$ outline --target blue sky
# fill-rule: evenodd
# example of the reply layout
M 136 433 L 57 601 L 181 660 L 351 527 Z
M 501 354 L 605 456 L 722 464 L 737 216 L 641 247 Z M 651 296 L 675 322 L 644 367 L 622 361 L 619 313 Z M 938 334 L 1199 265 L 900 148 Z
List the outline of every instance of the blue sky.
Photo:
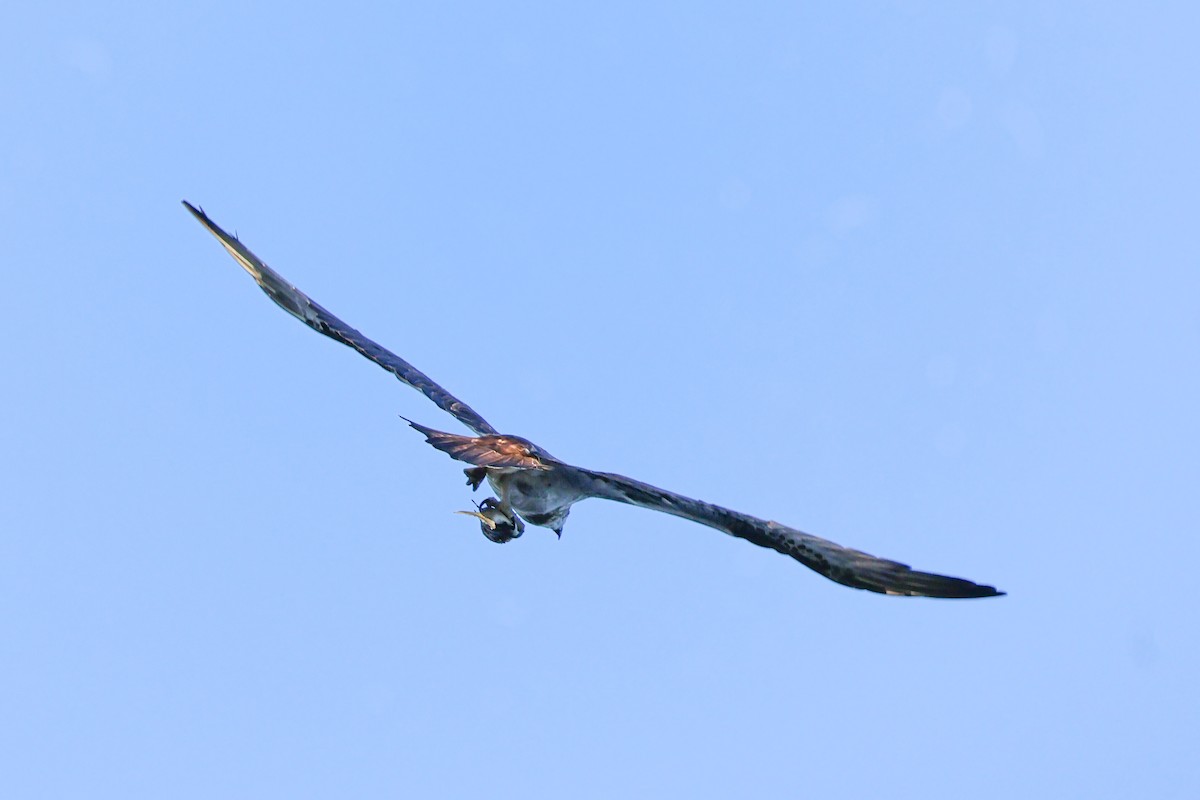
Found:
M 1194 223 L 1200 174 L 1195 6 L 1073 3 L 652 4 L 340 4 L 320 12 L 281 3 L 15 3 L 0 11 L 0 226 L 6 246 L 4 369 L 0 371 L 0 793 L 7 797 L 486 797 L 973 796 L 1193 797 L 1199 783 L 1196 603 L 1200 286 Z M 674 518 L 596 501 L 575 508 L 561 541 L 541 529 L 499 548 L 453 512 L 469 502 L 459 466 L 426 446 L 396 415 L 451 429 L 454 423 L 411 389 L 278 311 L 178 203 L 194 201 L 316 300 L 426 371 L 504 430 L 527 435 L 567 461 L 629 475 L 925 568 L 996 584 L 1008 598 L 962 603 L 885 598 L 836 586 L 785 558 Z

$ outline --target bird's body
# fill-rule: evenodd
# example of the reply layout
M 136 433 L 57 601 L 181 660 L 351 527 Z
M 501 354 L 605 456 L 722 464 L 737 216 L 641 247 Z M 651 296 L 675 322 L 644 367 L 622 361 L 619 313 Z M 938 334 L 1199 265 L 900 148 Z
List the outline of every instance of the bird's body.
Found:
M 623 476 L 576 467 L 554 457 L 526 438 L 501 434 L 484 418 L 406 361 L 358 332 L 294 287 L 198 209 L 184 201 L 185 205 L 279 306 L 315 330 L 349 346 L 422 393 L 477 434 L 468 436 L 443 432 L 409 421 L 432 446 L 467 464 L 467 483 L 475 490 L 486 480 L 496 494 L 467 513 L 479 519 L 482 532 L 492 541 L 507 542 L 521 535 L 525 523 L 550 529 L 560 536 L 566 519 L 574 503 L 593 497 L 617 501 L 682 517 L 788 555 L 837 583 L 884 594 L 957 598 L 998 596 L 1002 591 L 963 579 L 916 571 L 903 564 L 864 553 L 777 523 L 679 495 Z
M 573 504 L 587 497 L 586 491 L 575 479 L 576 475 L 569 471 L 553 468 L 547 471 L 527 470 L 489 470 L 488 481 L 502 503 L 506 502 L 522 519 L 532 525 L 548 528 L 561 536 L 563 526 Z

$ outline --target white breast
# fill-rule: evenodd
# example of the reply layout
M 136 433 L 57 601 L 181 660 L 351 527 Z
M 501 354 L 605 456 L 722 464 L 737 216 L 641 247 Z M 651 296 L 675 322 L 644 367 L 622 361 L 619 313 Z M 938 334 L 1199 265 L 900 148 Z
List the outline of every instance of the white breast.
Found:
M 515 511 L 523 516 L 527 514 L 539 515 L 565 511 L 574 503 L 588 496 L 575 485 L 570 471 L 559 469 L 544 470 L 488 471 L 488 480 L 499 496 L 507 501 Z

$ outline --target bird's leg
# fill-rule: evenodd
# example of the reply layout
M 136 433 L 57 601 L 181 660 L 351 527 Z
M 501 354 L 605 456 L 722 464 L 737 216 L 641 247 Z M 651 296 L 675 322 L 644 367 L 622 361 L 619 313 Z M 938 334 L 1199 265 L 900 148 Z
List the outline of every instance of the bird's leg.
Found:
M 493 498 L 484 499 L 483 505 L 497 507 L 504 516 L 513 522 L 517 537 L 524 532 L 524 523 L 515 512 L 509 499 L 509 480 L 511 476 L 506 474 L 501 474 L 494 482 L 494 487 L 499 495 L 499 499 Z
M 473 491 L 477 491 L 486 478 L 486 468 L 477 466 L 464 469 L 464 473 L 467 478 L 467 484 L 471 487 Z

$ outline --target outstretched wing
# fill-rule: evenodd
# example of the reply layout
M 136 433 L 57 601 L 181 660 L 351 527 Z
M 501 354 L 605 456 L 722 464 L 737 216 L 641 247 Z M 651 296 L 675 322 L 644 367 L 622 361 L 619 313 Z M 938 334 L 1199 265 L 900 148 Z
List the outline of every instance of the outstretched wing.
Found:
M 470 437 L 437 431 L 407 420 L 412 427 L 424 435 L 428 443 L 458 460 L 480 467 L 500 467 L 547 470 L 560 481 L 564 496 L 603 498 L 679 516 L 788 555 L 827 578 L 844 585 L 883 594 L 948 598 L 972 598 L 1004 595 L 991 586 L 978 584 L 968 580 L 913 570 L 905 564 L 873 556 L 777 523 L 679 495 L 623 476 L 584 469 L 560 462 L 527 440 L 518 437 L 494 435 Z
M 215 223 L 201 210 L 183 200 L 183 205 L 210 231 L 277 305 L 315 330 L 354 349 L 411 387 L 416 389 L 472 430 L 481 435 L 495 434 L 496 430 L 474 410 L 460 401 L 423 373 L 395 354 L 360 333 L 311 299 L 259 259 L 234 236 L 229 234 Z
M 949 598 L 970 598 L 1004 595 L 993 587 L 958 578 L 916 571 L 904 564 L 870 555 L 774 522 L 767 521 L 670 492 L 618 475 L 568 467 L 578 472 L 590 495 L 660 511 L 694 521 L 792 557 L 825 577 L 847 586 L 884 594 Z

